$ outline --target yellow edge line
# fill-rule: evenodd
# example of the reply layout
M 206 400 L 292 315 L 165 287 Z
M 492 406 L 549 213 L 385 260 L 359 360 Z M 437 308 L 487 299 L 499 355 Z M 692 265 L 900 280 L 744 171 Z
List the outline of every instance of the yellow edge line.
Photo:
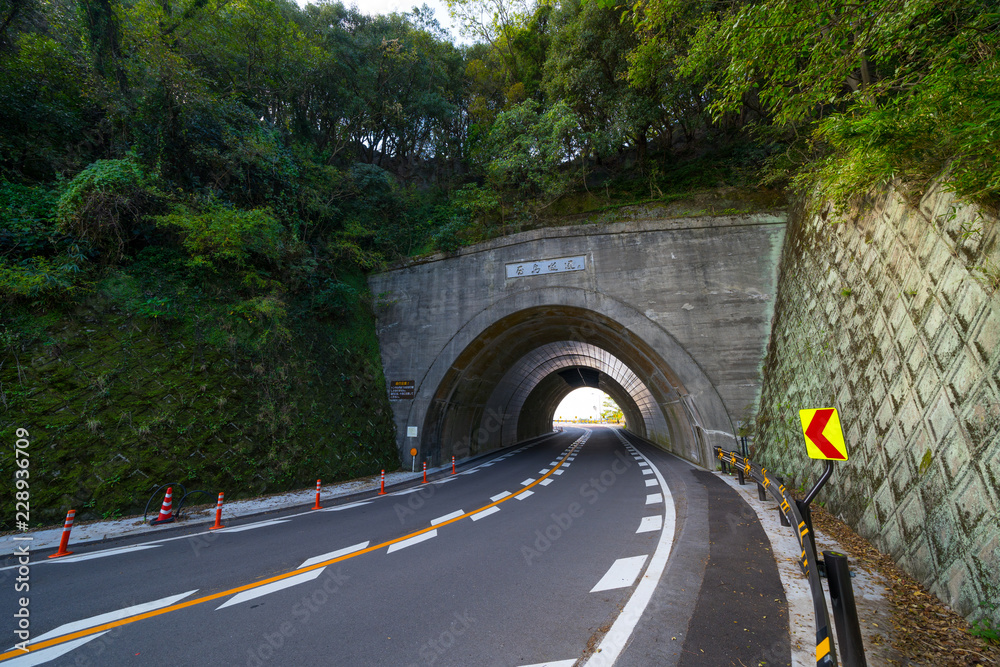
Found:
M 296 575 L 321 568 L 381 549 L 458 521 L 507 501 L 535 486 L 559 469 L 576 448 L 575 443 L 572 450 L 554 467 L 547 473 L 532 483 L 507 496 L 475 510 L 395 539 L 391 540 L 332 559 L 294 570 L 256 582 L 184 602 L 177 603 L 166 607 L 84 629 L 76 632 L 29 645 L 27 652 L 16 649 L 0 654 L 0 661 L 26 655 L 30 653 L 94 634 L 171 612 L 225 597 L 289 578 Z

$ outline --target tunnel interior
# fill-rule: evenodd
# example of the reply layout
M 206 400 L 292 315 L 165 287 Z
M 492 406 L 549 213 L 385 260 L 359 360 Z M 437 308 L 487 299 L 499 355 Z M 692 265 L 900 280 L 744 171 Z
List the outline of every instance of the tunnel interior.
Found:
M 623 325 L 595 311 L 569 306 L 540 306 L 518 311 L 495 322 L 460 352 L 440 382 L 427 412 L 423 428 L 425 452 L 437 462 L 480 454 L 550 432 L 557 407 L 570 392 L 583 386 L 604 390 L 621 408 L 630 431 L 694 461 L 702 461 L 707 448 L 696 426 L 698 419 L 695 406 L 672 369 L 651 347 Z

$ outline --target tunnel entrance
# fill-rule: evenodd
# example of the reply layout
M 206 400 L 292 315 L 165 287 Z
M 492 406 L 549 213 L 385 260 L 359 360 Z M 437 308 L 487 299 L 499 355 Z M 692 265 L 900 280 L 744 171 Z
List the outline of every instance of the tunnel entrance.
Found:
M 636 334 L 613 319 L 592 310 L 569 306 L 539 306 L 518 311 L 494 322 L 459 353 L 438 385 L 423 422 L 424 456 L 439 462 L 483 453 L 550 432 L 557 407 L 568 394 L 579 387 L 593 387 L 607 393 L 623 411 L 629 430 L 697 462 L 712 456 L 697 426 L 700 421 L 687 389 L 664 358 Z

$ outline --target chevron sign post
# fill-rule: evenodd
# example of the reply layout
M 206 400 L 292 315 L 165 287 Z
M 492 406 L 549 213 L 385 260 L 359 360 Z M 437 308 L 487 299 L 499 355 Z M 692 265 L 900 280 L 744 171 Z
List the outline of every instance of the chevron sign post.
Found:
M 807 448 L 808 456 L 814 459 L 834 461 L 848 461 L 847 449 L 836 408 L 824 408 L 800 410 L 800 418 Z

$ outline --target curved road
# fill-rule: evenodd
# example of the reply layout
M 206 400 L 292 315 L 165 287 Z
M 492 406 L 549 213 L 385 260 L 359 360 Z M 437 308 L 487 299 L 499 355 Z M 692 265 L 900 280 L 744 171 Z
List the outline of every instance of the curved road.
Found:
M 397 492 L 314 511 L 287 511 L 232 524 L 220 532 L 183 527 L 156 541 L 133 539 L 75 548 L 74 556 L 51 560 L 34 553 L 30 584 L 32 653 L 7 650 L 0 658 L 4 665 L 140 665 L 163 664 L 290 665 L 778 665 L 791 664 L 786 603 L 769 544 L 752 510 L 718 478 L 614 428 L 572 429 L 519 446 L 461 472 Z M 4 609 L 17 610 L 10 569 L 4 569 Z M 4 612 L 3 623 L 12 647 L 16 619 Z

